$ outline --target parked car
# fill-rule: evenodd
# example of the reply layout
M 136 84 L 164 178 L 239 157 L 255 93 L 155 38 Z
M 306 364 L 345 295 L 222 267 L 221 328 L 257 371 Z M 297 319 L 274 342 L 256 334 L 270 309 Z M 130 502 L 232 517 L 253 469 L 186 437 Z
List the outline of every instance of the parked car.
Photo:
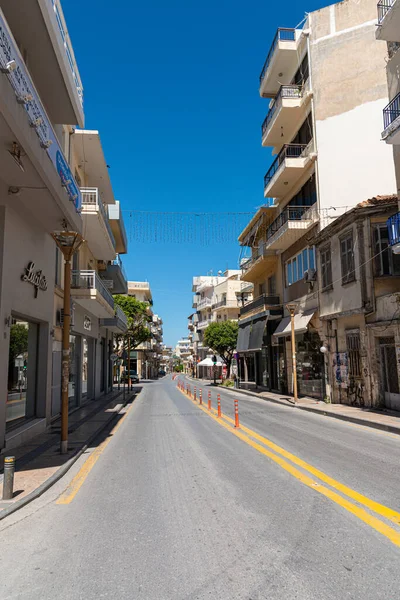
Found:
M 135 384 L 139 383 L 139 377 L 136 371 L 132 370 L 130 370 L 130 377 L 131 383 Z M 128 381 L 128 370 L 125 370 L 122 374 L 121 378 L 121 382 L 123 383 L 127 383 Z
M 158 375 L 161 377 L 166 375 L 166 371 L 164 370 L 159 370 Z

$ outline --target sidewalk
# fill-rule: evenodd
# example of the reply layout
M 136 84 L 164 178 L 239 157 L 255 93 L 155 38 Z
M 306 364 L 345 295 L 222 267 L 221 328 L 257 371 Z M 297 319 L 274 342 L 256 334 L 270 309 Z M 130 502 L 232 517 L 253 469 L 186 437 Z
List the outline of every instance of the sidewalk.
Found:
M 263 391 L 258 392 L 241 389 L 230 388 L 222 386 L 218 386 L 218 388 L 234 394 L 239 393 L 254 397 L 288 407 L 306 411 L 362 425 L 386 431 L 400 435 L 400 413 L 394 411 L 384 410 L 380 411 L 367 408 L 363 408 L 341 404 L 330 404 L 307 397 L 300 398 L 298 402 L 294 405 L 293 398 L 279 394 Z M 191 381 L 200 383 L 202 385 L 214 385 L 208 380 L 196 380 L 187 376 Z
M 38 497 L 63 476 L 102 432 L 107 436 L 107 426 L 117 419 L 124 406 L 132 402 L 142 388 L 136 385 L 130 393 L 115 390 L 100 399 L 90 401 L 69 415 L 69 453 L 62 456 L 59 451 L 60 441 L 60 419 L 56 420 L 48 431 L 35 437 L 25 444 L 8 452 L 4 451 L 0 458 L 0 520 Z M 10 501 L 1 500 L 2 492 L 3 470 L 4 457 L 8 455 L 15 456 L 16 460 L 16 469 L 14 483 L 14 498 Z

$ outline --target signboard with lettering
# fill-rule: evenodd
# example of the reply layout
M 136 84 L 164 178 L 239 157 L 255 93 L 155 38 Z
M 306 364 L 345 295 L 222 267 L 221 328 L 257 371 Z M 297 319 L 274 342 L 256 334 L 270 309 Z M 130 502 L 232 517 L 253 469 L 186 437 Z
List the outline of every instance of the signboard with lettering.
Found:
M 39 94 L 36 90 L 11 32 L 0 10 L 0 68 L 7 76 L 9 81 L 15 92 L 17 101 L 23 106 L 27 114 L 30 125 L 34 128 L 42 146 L 47 153 L 57 172 L 70 200 L 75 204 L 75 209 L 80 210 L 82 202 L 80 190 L 77 185 L 62 151 L 50 121 L 40 100 Z
M 47 291 L 47 284 L 46 277 L 42 274 L 42 270 L 35 271 L 35 263 L 30 262 L 26 268 L 24 273 L 21 277 L 22 281 L 27 282 L 33 285 L 35 289 L 35 299 L 37 296 L 39 289 L 43 291 Z

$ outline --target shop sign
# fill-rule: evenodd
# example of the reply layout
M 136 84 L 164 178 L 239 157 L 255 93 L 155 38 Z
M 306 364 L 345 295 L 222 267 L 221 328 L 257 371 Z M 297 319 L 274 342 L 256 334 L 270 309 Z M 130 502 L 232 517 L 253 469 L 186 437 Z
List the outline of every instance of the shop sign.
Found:
M 24 273 L 21 277 L 22 281 L 27 282 L 33 285 L 35 289 L 35 299 L 37 296 L 39 289 L 43 291 L 47 291 L 47 282 L 45 277 L 42 273 L 42 269 L 35 272 L 35 263 L 30 262 L 26 268 Z
M 89 331 L 91 331 L 91 319 L 86 314 L 84 317 L 83 326 L 84 330 Z
M 43 147 L 59 176 L 62 184 L 71 200 L 74 204 L 77 211 L 81 209 L 81 194 L 62 151 L 50 121 L 46 113 L 13 37 L 3 16 L 0 13 L 0 62 L 1 66 L 5 65 L 5 72 L 16 94 L 17 100 L 23 107 L 27 114 L 30 124 L 34 129 Z

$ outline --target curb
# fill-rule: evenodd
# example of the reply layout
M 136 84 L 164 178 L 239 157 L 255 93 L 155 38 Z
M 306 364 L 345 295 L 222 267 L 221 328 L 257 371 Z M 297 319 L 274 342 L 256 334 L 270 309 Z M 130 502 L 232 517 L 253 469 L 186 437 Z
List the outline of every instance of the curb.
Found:
M 91 435 L 82 448 L 77 451 L 69 460 L 52 475 L 37 488 L 28 495 L 7 508 L 0 511 L 0 521 L 2 520 L 39 497 L 51 487 L 66 474 L 73 465 L 82 455 L 88 448 L 94 439 L 112 423 L 126 406 L 130 398 L 129 395 L 124 403 L 118 412 L 112 414 L 109 420 L 104 423 L 98 430 Z
M 356 424 L 371 428 L 389 432 L 400 436 L 400 426 L 390 425 L 366 420 L 356 417 L 346 415 L 342 415 L 319 410 L 311 407 L 299 406 L 292 404 L 285 404 L 282 402 L 273 398 L 260 396 L 256 393 L 244 390 L 233 388 L 228 388 L 222 387 L 222 389 L 235 393 L 240 393 L 258 398 L 258 399 L 277 404 L 283 407 L 301 410 L 309 412 L 323 416 Z

